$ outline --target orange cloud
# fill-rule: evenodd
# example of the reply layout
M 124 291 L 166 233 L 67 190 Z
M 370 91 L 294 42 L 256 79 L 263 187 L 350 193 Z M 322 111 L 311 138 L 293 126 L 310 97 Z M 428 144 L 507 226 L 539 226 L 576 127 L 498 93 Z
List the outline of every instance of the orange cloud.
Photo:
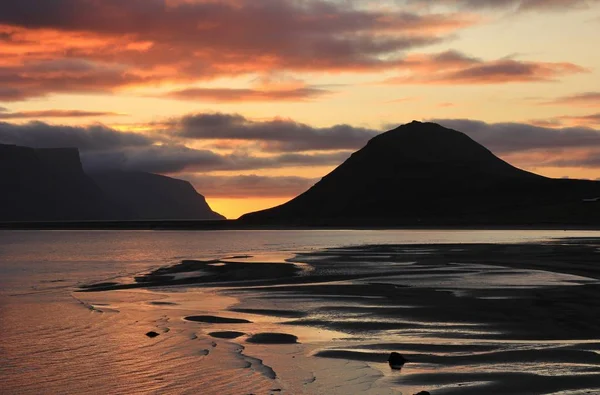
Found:
M 600 126 L 600 113 L 596 113 L 594 114 L 574 116 L 564 116 L 559 118 L 571 124 L 581 126 L 589 126 L 587 127 L 596 126 Z
M 600 92 L 586 92 L 582 93 L 561 97 L 548 101 L 543 102 L 540 104 L 547 105 L 567 105 L 577 107 L 600 107 Z
M 293 0 L 265 1 L 244 0 L 224 1 L 107 0 L 99 1 L 68 0 L 20 0 L 16 2 L 0 2 L 0 79 L 0 100 L 10 101 L 68 92 L 109 92 L 128 86 L 177 82 L 184 83 L 210 80 L 218 77 L 284 71 L 318 71 L 323 72 L 372 71 L 392 68 L 398 65 L 400 54 L 405 51 L 438 43 L 459 29 L 477 23 L 478 19 L 465 13 L 425 14 L 405 12 L 397 10 L 385 12 L 319 0 L 297 2 Z M 275 99 L 314 96 L 320 92 L 312 90 L 290 90 L 286 93 L 273 94 Z M 251 99 L 266 100 L 268 95 L 255 92 L 233 92 L 243 94 Z M 206 92 L 216 98 L 231 97 L 227 92 Z M 180 95 L 194 95 L 190 92 L 179 92 Z
M 447 51 L 442 53 L 422 55 L 411 55 L 406 57 L 402 65 L 397 68 L 405 71 L 407 75 L 390 78 L 385 83 L 402 84 L 493 84 L 516 82 L 552 81 L 564 75 L 587 72 L 588 70 L 573 63 L 563 62 L 554 63 L 550 62 L 541 62 L 523 61 L 505 58 L 489 61 L 469 56 L 457 51 Z
M 31 62 L 26 62 L 19 66 L 10 66 L 0 67 L 0 101 L 8 101 L 21 100 L 31 97 L 45 96 L 52 93 L 69 93 L 104 92 L 111 89 L 153 82 L 157 77 L 148 77 L 137 74 L 118 64 L 76 59 L 62 58 Z
M 54 118 L 75 118 L 88 117 L 111 116 L 123 116 L 126 115 L 112 112 L 90 111 L 72 110 L 53 110 L 31 111 L 12 112 L 4 111 L 0 107 L 0 119 L 31 119 Z
M 327 95 L 332 93 L 330 90 L 308 85 L 300 79 L 281 74 L 270 74 L 255 78 L 252 82 L 252 88 L 190 88 L 168 92 L 162 96 L 183 100 L 223 102 L 273 101 L 305 101 L 314 99 L 318 97 Z

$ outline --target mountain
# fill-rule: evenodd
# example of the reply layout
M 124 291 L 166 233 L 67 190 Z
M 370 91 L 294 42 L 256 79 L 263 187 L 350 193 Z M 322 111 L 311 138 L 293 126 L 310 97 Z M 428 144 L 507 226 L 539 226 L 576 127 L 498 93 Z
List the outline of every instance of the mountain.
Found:
M 368 226 L 389 225 L 548 224 L 600 224 L 600 211 L 596 205 L 582 200 L 600 197 L 600 183 L 592 181 L 551 179 L 518 169 L 495 156 L 488 150 L 462 133 L 433 123 L 421 123 L 415 121 L 374 137 L 368 144 L 303 194 L 280 206 L 242 216 L 240 220 L 247 223 L 305 225 L 363 225 Z
M 167 219 L 176 220 L 220 220 L 226 218 L 211 210 L 203 195 L 198 193 L 189 182 L 151 173 L 113 171 L 101 173 L 92 173 L 91 176 L 96 183 L 111 200 L 127 211 L 133 213 L 136 219 L 151 220 Z
M 116 216 L 128 219 L 128 214 L 107 200 L 100 188 L 83 172 L 78 150 L 69 148 L 53 149 L 34 149 L 20 146 L 0 144 L 0 221 L 20 221 L 35 220 L 42 221 L 103 219 Z
M 113 172 L 89 175 L 84 172 L 78 150 L 74 148 L 40 149 L 0 144 L 0 221 L 75 221 L 98 220 L 149 220 L 156 219 L 179 220 L 216 220 L 225 218 L 210 209 L 204 197 L 196 192 L 192 185 L 185 181 L 154 174 L 137 172 Z

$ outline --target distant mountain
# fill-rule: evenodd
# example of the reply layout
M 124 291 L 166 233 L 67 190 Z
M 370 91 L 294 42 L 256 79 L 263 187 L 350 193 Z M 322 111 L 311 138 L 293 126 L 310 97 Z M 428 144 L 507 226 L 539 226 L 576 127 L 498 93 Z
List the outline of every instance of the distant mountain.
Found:
M 196 191 L 189 182 L 160 175 L 141 172 L 132 172 L 112 171 L 101 173 L 92 173 L 91 176 L 109 198 L 127 211 L 132 213 L 137 219 L 152 220 L 164 219 L 181 220 L 220 220 L 226 218 L 211 210 L 204 197 Z
M 600 206 L 582 200 L 600 197 L 600 182 L 575 180 L 550 179 L 518 169 L 496 157 L 491 152 L 462 133 L 433 123 L 421 123 L 415 121 L 374 137 L 364 148 L 355 153 L 345 162 L 300 196 L 280 206 L 242 216 L 240 220 L 247 223 L 305 225 L 363 225 L 367 226 L 388 225 L 550 224 L 600 224 Z
M 37 220 L 41 221 L 105 219 L 112 217 L 129 218 L 129 214 L 107 200 L 100 188 L 83 171 L 78 151 L 70 148 L 58 149 L 35 149 L 11 145 L 0 144 L 0 221 L 16 221 Z
M 83 171 L 78 150 L 74 148 L 40 149 L 0 144 L 0 221 L 74 221 L 97 220 L 149 220 L 156 219 L 179 220 L 210 220 L 225 219 L 221 215 L 211 210 L 206 201 L 188 182 L 154 174 L 135 172 L 113 172 L 89 176 Z

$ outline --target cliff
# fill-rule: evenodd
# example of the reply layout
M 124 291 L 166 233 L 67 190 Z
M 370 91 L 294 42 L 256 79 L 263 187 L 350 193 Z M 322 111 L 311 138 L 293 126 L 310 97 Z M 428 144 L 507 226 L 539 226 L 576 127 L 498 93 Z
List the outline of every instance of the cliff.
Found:
M 40 221 L 105 219 L 117 217 L 128 218 L 129 214 L 121 210 L 106 199 L 102 191 L 82 169 L 78 151 L 70 148 L 58 149 L 35 149 L 11 145 L 0 145 L 0 221 Z
M 131 172 L 111 171 L 113 172 L 95 173 L 90 175 L 108 197 L 114 202 L 127 211 L 132 213 L 137 219 L 152 220 L 166 219 L 179 220 L 219 220 L 225 218 L 211 209 L 202 195 L 197 192 L 189 182 L 160 175 L 141 172 Z

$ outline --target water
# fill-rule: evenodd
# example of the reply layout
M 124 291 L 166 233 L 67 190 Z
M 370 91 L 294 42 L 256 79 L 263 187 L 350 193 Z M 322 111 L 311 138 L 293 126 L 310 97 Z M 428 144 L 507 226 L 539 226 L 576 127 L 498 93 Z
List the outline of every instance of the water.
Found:
M 485 231 L 475 230 L 456 231 L 402 230 L 302 230 L 298 231 L 217 231 L 195 232 L 113 231 L 0 231 L 0 294 L 4 299 L 9 292 L 53 288 L 48 282 L 59 281 L 65 286 L 128 275 L 185 259 L 201 259 L 246 253 L 269 252 L 298 252 L 333 247 L 378 244 L 473 243 L 506 243 L 540 241 L 561 237 L 597 237 L 600 232 L 586 231 L 540 231 L 520 230 L 516 231 L 496 230 Z
M 107 304 L 118 304 L 119 313 L 106 307 L 104 314 L 98 314 L 73 290 L 83 284 L 125 278 L 186 259 L 201 259 L 243 254 L 290 254 L 336 247 L 382 244 L 491 243 L 515 243 L 545 241 L 561 237 L 600 237 L 600 232 L 584 231 L 499 231 L 353 230 L 345 231 L 325 230 L 303 231 L 217 231 L 195 232 L 109 231 L 0 231 L 0 393 L 180 393 L 185 391 L 211 393 L 237 393 L 239 382 L 218 365 L 198 370 L 198 354 L 211 346 L 203 343 L 191 349 L 172 337 L 164 337 L 151 348 L 146 338 L 137 335 L 148 329 L 163 326 L 164 311 L 155 306 L 150 307 L 144 298 L 151 298 L 142 292 L 110 294 Z M 260 375 L 257 367 L 242 381 L 250 388 L 268 391 L 273 383 Z M 234 358 L 238 351 L 226 344 L 218 350 L 222 362 L 229 367 L 247 364 L 249 359 L 241 360 Z M 192 336 L 182 323 L 168 324 L 172 332 Z M 211 386 L 197 376 L 211 377 Z

